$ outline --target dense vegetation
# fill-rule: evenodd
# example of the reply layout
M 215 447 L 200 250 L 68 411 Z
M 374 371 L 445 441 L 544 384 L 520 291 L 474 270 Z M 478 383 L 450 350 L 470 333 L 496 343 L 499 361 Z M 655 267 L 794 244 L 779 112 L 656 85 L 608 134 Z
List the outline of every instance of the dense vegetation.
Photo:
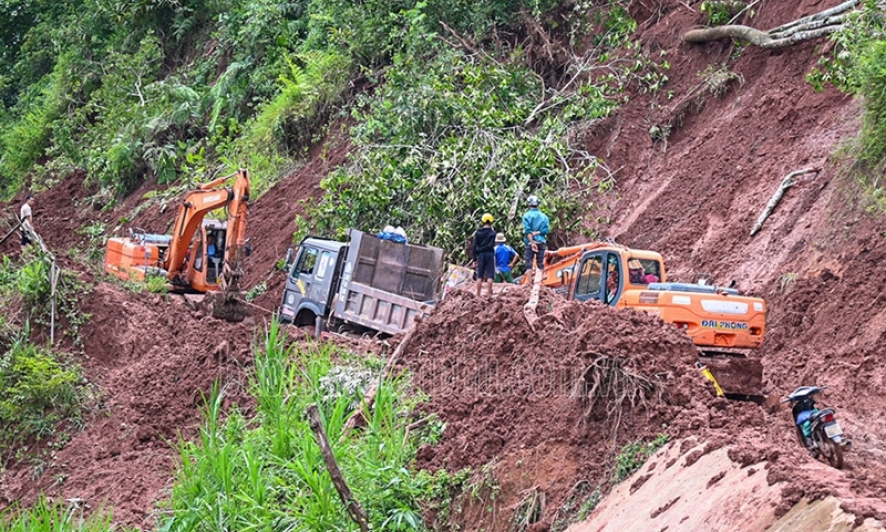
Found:
M 886 162 L 886 6 L 882 0 L 865 0 L 862 10 L 854 13 L 843 30 L 830 36 L 835 45 L 831 55 L 820 60 L 821 68 L 809 75 L 809 79 L 818 90 L 822 89 L 825 83 L 832 83 L 842 91 L 861 97 L 864 107 L 862 130 L 852 154 L 857 163 L 856 168 L 874 207 L 881 212 L 886 212 L 886 188 L 880 179 Z
M 621 4 L 566 0 L 377 2 L 240 0 L 136 1 L 75 0 L 48 4 L 31 0 L 15 0 L 9 13 L 0 58 L 0 183 L 7 196 L 23 185 L 45 187 L 74 167 L 83 167 L 103 191 L 93 200 L 108 205 L 149 178 L 184 189 L 215 174 L 247 165 L 252 171 L 255 192 L 262 193 L 339 115 L 353 114 L 356 157 L 326 181 L 327 198 L 311 219 L 310 228 L 333 234 L 352 224 L 373 231 L 388 223 L 404 225 L 417 239 L 455 250 L 484 210 L 514 222 L 521 198 L 539 192 L 556 225 L 565 230 L 585 206 L 582 193 L 596 186 L 605 192 L 614 182 L 604 163 L 579 147 L 590 122 L 617 108 L 629 85 L 656 91 L 665 83 L 667 62 L 657 64 L 642 56 L 629 38 L 636 26 Z

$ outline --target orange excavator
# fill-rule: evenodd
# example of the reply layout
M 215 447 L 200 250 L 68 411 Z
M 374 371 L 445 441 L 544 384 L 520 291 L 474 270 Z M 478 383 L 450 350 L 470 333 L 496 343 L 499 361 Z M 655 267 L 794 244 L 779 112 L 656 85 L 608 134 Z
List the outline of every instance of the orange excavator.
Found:
M 700 363 L 712 372 L 725 394 L 734 398 L 758 400 L 762 395 L 762 364 L 759 359 L 748 358 L 748 350 L 761 347 L 765 330 L 766 304 L 761 298 L 742 296 L 735 288 L 714 286 L 705 279 L 696 284 L 668 282 L 662 255 L 652 251 L 632 249 L 610 242 L 595 242 L 546 252 L 541 279 L 542 284 L 565 294 L 569 300 L 597 300 L 617 308 L 629 308 L 655 315 L 683 330 L 699 349 Z M 522 283 L 529 284 L 534 275 L 523 275 Z
M 237 173 L 200 185 L 198 189 L 188 192 L 180 204 L 171 235 L 162 235 L 130 230 L 130 236 L 108 239 L 105 256 L 105 272 L 125 280 L 142 281 L 153 275 L 166 277 L 173 292 L 208 294 L 204 300 L 215 316 L 234 321 L 242 320 L 245 315 L 239 284 L 242 275 L 241 256 L 249 251 L 246 242 L 247 211 L 250 192 L 250 182 L 247 170 L 241 169 Z M 227 221 L 205 219 L 206 214 L 223 207 L 227 213 Z M 231 186 L 223 186 L 232 176 L 235 180 Z

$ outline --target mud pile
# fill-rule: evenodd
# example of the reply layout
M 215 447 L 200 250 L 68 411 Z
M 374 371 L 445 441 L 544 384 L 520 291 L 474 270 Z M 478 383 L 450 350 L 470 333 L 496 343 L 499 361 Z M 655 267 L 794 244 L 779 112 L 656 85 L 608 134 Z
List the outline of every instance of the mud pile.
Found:
M 568 302 L 545 290 L 538 307 L 540 318 L 532 330 L 522 312 L 529 290 L 520 286 L 490 299 L 477 298 L 471 291 L 454 291 L 427 319 L 418 325 L 401 361 L 412 372 L 415 383 L 431 397 L 425 410 L 436 413 L 447 424 L 439 444 L 419 449 L 418 467 L 433 469 L 444 467 L 449 471 L 495 465 L 501 485 L 503 513 L 513 513 L 524 491 L 533 486 L 545 493 L 546 506 L 537 527 L 550 526 L 575 486 L 583 483 L 608 489 L 614 455 L 627 443 L 654 438 L 662 432 L 672 437 L 706 433 L 735 419 L 750 427 L 763 422 L 762 412 L 757 406 L 717 399 L 695 366 L 697 351 L 687 337 L 657 318 L 638 312 L 617 310 L 596 302 Z M 505 531 L 512 515 L 505 515 L 491 528 Z M 600 378 L 594 393 L 594 369 Z

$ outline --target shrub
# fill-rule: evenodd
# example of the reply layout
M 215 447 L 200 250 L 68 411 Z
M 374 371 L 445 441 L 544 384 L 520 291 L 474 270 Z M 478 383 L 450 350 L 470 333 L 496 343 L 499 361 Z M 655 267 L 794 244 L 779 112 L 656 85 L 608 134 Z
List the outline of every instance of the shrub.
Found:
M 807 79 L 817 91 L 823 90 L 825 84 L 831 83 L 844 92 L 862 97 L 864 104 L 863 123 L 856 154 L 862 166 L 874 170 L 871 174 L 881 173 L 875 169 L 886 161 L 886 14 L 877 0 L 865 0 L 862 11 L 852 13 L 844 28 L 829 37 L 835 44 L 832 54 L 820 59 L 818 68 L 808 75 Z M 875 181 L 869 188 L 872 194 L 883 194 Z
M 85 396 L 85 386 L 79 367 L 63 363 L 49 350 L 36 346 L 19 339 L 0 359 L 0 448 L 9 449 L 32 438 L 43 439 L 53 434 L 56 427 L 62 421 L 78 423 L 82 415 Z

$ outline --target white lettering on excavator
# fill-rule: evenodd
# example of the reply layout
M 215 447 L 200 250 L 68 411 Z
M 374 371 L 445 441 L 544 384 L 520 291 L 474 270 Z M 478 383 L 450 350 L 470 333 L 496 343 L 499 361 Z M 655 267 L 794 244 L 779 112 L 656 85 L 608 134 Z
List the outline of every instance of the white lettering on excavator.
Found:
M 205 196 L 203 199 L 203 203 L 205 204 L 218 201 L 222 198 L 222 194 L 213 194 L 215 195 Z
M 738 330 L 748 330 L 749 327 L 747 323 L 712 320 L 702 320 L 701 323 L 702 327 L 717 329 Z

